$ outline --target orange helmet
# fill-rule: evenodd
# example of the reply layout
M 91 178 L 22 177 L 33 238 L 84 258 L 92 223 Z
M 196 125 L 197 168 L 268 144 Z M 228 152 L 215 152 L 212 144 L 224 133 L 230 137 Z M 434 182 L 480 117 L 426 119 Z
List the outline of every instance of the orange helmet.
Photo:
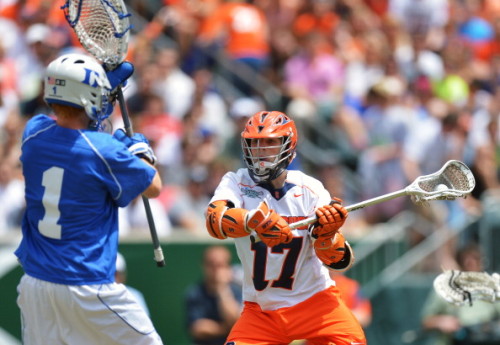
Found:
M 253 115 L 248 121 L 241 135 L 242 141 L 243 157 L 251 176 L 255 182 L 270 181 L 278 177 L 288 166 L 295 156 L 295 151 L 298 137 L 295 123 L 284 113 L 277 111 L 262 111 Z M 265 139 L 279 138 L 281 143 L 270 144 Z

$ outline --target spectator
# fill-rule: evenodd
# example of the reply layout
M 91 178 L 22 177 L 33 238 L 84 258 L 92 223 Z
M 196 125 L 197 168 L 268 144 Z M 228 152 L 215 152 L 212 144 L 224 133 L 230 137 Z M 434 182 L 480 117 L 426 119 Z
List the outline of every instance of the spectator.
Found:
M 236 69 L 246 68 L 250 76 L 254 73 L 263 73 L 267 68 L 269 61 L 269 29 L 267 19 L 262 11 L 258 7 L 251 3 L 240 0 L 225 0 L 204 23 L 199 36 L 199 44 L 204 47 L 203 49 L 212 51 L 216 48 L 221 47 L 230 60 L 243 64 L 242 68 L 236 65 Z M 253 92 L 249 87 L 246 82 L 242 82 L 235 73 L 232 77 L 232 81 L 237 88 L 245 95 L 252 96 Z
M 249 117 L 264 108 L 264 103 L 259 98 L 242 97 L 235 100 L 231 103 L 229 112 L 233 125 L 233 129 L 231 132 L 231 136 L 226 142 L 222 155 L 234 161 L 239 165 L 243 164 L 242 152 L 240 147 L 241 143 L 241 134 Z
M 158 169 L 162 177 L 166 183 L 172 183 L 172 181 L 179 181 L 179 177 L 177 174 L 182 158 L 181 141 L 183 140 L 184 130 L 181 120 L 167 112 L 163 98 L 154 93 L 151 93 L 140 98 L 144 107 L 143 111 L 136 115 L 134 121 L 135 128 L 142 133 L 148 138 L 158 157 Z
M 146 110 L 146 105 L 148 97 L 156 95 L 158 98 L 159 95 L 154 87 L 158 76 L 158 66 L 153 62 L 152 62 L 145 65 L 137 78 L 137 87 L 133 90 L 129 91 L 128 97 L 126 98 L 127 106 L 131 119 L 136 117 Z M 166 111 L 166 104 L 162 103 L 162 112 Z M 163 97 L 161 102 L 164 102 Z
M 231 253 L 227 247 L 223 246 L 210 246 L 204 251 L 202 264 L 203 274 L 202 282 L 189 286 L 186 292 L 185 299 L 187 315 L 187 323 L 188 331 L 194 345 L 217 345 L 224 344 L 229 331 L 240 315 L 242 304 L 242 297 L 241 286 L 235 283 L 231 263 Z
M 449 5 L 447 0 L 421 0 L 417 1 L 407 0 L 389 0 L 389 13 L 396 17 L 404 24 L 407 31 L 411 34 L 419 32 L 422 33 L 432 33 L 433 35 L 440 34 L 447 24 L 449 13 Z
M 195 89 L 195 84 L 192 78 L 183 72 L 179 67 L 179 54 L 177 50 L 173 48 L 162 48 L 156 55 L 155 61 L 158 67 L 157 73 L 157 78 L 154 89 L 157 94 L 161 96 L 164 100 L 167 112 L 178 119 L 182 119 L 188 112 L 192 105 Z
M 321 33 L 328 37 L 335 31 L 335 29 L 339 22 L 339 16 L 334 11 L 335 2 L 331 0 L 313 0 L 306 3 L 306 8 L 301 13 L 297 15 L 293 25 L 293 31 L 298 38 L 302 39 L 310 33 L 316 31 Z
M 371 88 L 368 98 L 368 103 L 365 111 L 362 115 L 363 122 L 369 137 L 369 144 L 362 152 L 357 170 L 362 182 L 362 198 L 366 199 L 378 196 L 404 188 L 408 183 L 402 165 L 404 143 L 409 131 L 408 120 L 402 116 L 401 99 L 404 92 L 404 86 L 396 79 L 388 76 Z M 405 199 L 399 198 L 364 209 L 365 213 L 369 222 L 376 223 L 386 221 L 402 210 L 405 206 Z
M 204 214 L 209 197 L 205 189 L 205 184 L 208 177 L 207 172 L 205 167 L 196 167 L 187 173 L 186 180 L 181 187 L 175 185 L 167 186 L 160 197 L 163 198 L 169 218 L 174 225 L 180 227 L 191 234 L 197 236 L 207 237 L 206 232 L 202 231 L 204 226 Z
M 291 116 L 296 118 L 301 117 L 318 117 L 323 120 L 330 121 L 333 114 L 338 108 L 342 98 L 342 84 L 344 80 L 344 66 L 341 60 L 331 52 L 331 46 L 322 33 L 312 32 L 303 39 L 302 45 L 302 49 L 294 55 L 286 62 L 284 70 L 284 86 L 287 96 L 291 98 L 291 102 L 288 107 Z M 299 104 L 306 103 L 310 104 L 310 113 L 308 114 L 296 110 Z
M 213 73 L 207 69 L 199 69 L 193 73 L 193 79 L 195 83 L 195 91 L 191 110 L 189 114 L 198 125 L 198 127 L 205 129 L 216 135 L 219 147 L 222 147 L 225 141 L 233 130 L 227 109 L 226 103 L 214 83 L 213 78 Z

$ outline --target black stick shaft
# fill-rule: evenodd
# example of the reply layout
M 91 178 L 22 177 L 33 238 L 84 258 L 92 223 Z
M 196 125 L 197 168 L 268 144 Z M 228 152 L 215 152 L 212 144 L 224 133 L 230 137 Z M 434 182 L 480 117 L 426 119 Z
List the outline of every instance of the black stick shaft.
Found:
M 144 205 L 147 219 L 151 235 L 154 248 L 154 258 L 159 268 L 165 266 L 165 262 L 163 252 L 159 240 L 151 209 L 149 199 L 142 195 L 142 198 Z M 131 137 L 134 134 L 126 106 L 121 86 L 117 86 L 117 94 L 126 134 Z

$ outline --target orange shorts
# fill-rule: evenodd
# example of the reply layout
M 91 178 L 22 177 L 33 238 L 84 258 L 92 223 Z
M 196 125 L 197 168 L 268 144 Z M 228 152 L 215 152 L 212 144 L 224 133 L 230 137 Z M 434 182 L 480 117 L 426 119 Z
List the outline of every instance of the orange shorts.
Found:
M 294 340 L 307 339 L 309 344 L 320 345 L 366 345 L 365 335 L 362 328 L 357 320 L 341 299 L 338 288 L 333 286 L 292 307 L 283 308 L 271 311 L 263 311 L 257 303 L 251 302 L 245 302 L 243 311 L 239 319 L 233 327 L 227 339 L 226 345 L 266 344 L 279 345 L 286 345 Z

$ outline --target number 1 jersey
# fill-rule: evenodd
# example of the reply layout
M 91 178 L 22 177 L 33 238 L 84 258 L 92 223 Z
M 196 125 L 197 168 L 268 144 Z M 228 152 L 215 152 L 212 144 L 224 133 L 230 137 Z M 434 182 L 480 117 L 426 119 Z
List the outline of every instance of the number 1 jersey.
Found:
M 26 273 L 36 278 L 60 284 L 79 285 L 109 283 L 114 281 L 115 264 L 118 242 L 118 207 L 123 207 L 143 192 L 151 183 L 156 171 L 129 152 L 125 145 L 109 134 L 87 130 L 77 130 L 59 127 L 54 120 L 45 115 L 37 115 L 28 121 L 23 135 L 21 160 L 25 182 L 26 209 L 22 224 L 23 238 L 16 254 Z

